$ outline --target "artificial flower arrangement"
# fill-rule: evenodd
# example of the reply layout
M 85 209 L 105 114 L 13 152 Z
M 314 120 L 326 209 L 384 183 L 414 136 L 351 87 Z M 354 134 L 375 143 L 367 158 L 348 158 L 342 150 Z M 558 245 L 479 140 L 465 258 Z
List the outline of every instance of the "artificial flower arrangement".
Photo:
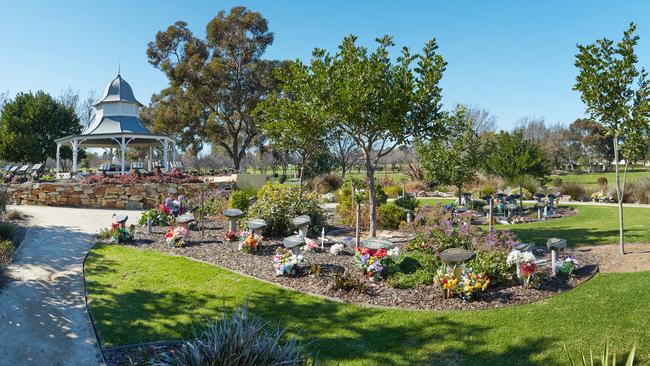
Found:
M 184 247 L 186 238 L 188 234 L 188 230 L 183 227 L 179 226 L 172 229 L 170 228 L 165 235 L 165 239 L 167 243 L 173 244 L 177 247 Z
M 224 239 L 227 241 L 235 241 L 239 239 L 239 237 L 238 233 L 232 230 L 228 230 L 224 235 Z
M 132 239 L 132 235 L 128 229 L 126 228 L 124 224 L 112 223 L 111 228 L 109 232 L 111 237 L 114 242 L 122 244 Z
M 302 247 L 302 251 L 307 252 L 314 253 L 318 253 L 321 249 L 319 244 L 314 240 L 313 239 L 305 238 L 305 246 Z
M 183 214 L 186 210 L 186 204 L 184 195 L 179 195 L 176 200 L 172 200 L 171 197 L 167 197 L 164 203 L 159 204 L 158 210 L 166 215 L 170 215 L 174 217 L 178 217 L 178 216 Z
M 562 260 L 558 260 L 556 270 L 557 275 L 564 278 L 568 279 L 574 276 L 576 269 L 580 268 L 580 264 L 578 260 L 574 258 L 569 256 Z
M 506 260 L 507 264 L 512 265 L 516 265 L 517 275 L 518 279 L 520 279 L 525 287 L 528 287 L 531 279 L 535 273 L 537 268 L 535 261 L 535 257 L 533 253 L 529 251 L 525 251 L 513 250 L 508 255 Z
M 340 255 L 343 251 L 345 247 L 344 244 L 338 243 L 333 245 L 332 245 L 329 250 L 329 253 L 333 255 Z
M 282 248 L 278 248 L 275 255 L 273 259 L 275 272 L 276 276 L 295 276 L 301 268 L 305 266 L 304 256 L 300 255 L 293 254 L 293 253 Z
M 254 234 L 254 233 L 243 232 L 239 236 L 244 238 L 239 244 L 238 248 L 241 252 L 249 254 L 255 252 L 260 244 L 261 245 L 263 239 L 261 235 Z
M 604 192 L 604 190 L 599 190 L 601 191 L 596 192 L 591 195 L 592 200 L 596 202 L 598 202 L 609 201 L 609 197 L 608 193 Z
M 355 265 L 362 270 L 367 277 L 374 281 L 385 276 L 387 266 L 395 261 L 399 258 L 400 254 L 399 248 L 395 248 L 388 250 L 381 248 L 374 251 L 367 248 L 357 248 L 355 255 Z
M 488 276 L 482 273 L 475 274 L 470 268 L 465 268 L 461 276 L 459 277 L 452 272 L 448 271 L 443 267 L 440 267 L 434 277 L 434 284 L 438 286 L 442 289 L 444 298 L 450 298 L 457 295 L 464 301 L 468 301 L 474 299 L 478 299 L 482 292 L 486 290 L 490 282 L 490 280 Z

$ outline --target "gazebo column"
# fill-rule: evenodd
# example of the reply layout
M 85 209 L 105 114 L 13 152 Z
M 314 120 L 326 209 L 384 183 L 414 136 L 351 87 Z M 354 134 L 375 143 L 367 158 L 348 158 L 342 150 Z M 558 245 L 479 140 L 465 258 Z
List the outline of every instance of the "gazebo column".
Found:
M 148 164 L 148 170 L 150 173 L 153 169 L 153 147 L 151 146 L 149 147 Z
M 121 140 L 120 149 L 121 147 L 121 173 L 124 174 L 125 174 L 125 163 L 126 147 L 126 142 L 124 137 L 122 137 Z
M 60 172 L 60 152 L 61 144 L 59 143 L 57 143 L 56 154 L 56 176 L 57 178 Z
M 169 161 L 168 160 L 169 141 L 165 140 L 163 140 L 163 160 L 164 166 L 163 170 L 164 172 L 168 172 Z
M 175 163 L 176 163 L 177 159 L 177 148 L 175 144 L 173 145 L 172 146 L 173 150 L 172 151 L 172 162 Z
M 72 149 L 72 155 L 73 159 L 72 174 L 76 173 L 77 169 L 77 161 L 79 144 L 79 140 L 75 139 L 71 141 Z

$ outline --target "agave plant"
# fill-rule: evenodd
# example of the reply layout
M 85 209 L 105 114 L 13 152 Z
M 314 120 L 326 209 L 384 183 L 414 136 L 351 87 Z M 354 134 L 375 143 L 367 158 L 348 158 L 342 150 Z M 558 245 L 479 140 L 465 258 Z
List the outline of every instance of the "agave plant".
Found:
M 225 312 L 221 318 L 211 322 L 195 335 L 194 339 L 185 342 L 179 351 L 160 355 L 155 361 L 149 363 L 154 366 L 199 366 L 212 365 L 235 366 L 274 365 L 272 366 L 289 365 L 302 366 L 315 365 L 314 361 L 300 344 L 293 337 L 286 340 L 284 331 L 278 327 L 270 327 L 268 323 L 248 313 L 248 307 L 247 302 L 242 308 L 236 308 L 232 315 Z
M 579 365 L 586 366 L 595 366 L 599 364 L 595 361 L 594 355 L 591 349 L 589 351 L 588 358 L 585 354 L 584 351 L 580 350 L 580 358 L 577 360 L 582 363 L 576 363 L 569 352 L 565 344 L 564 349 L 566 354 L 569 359 L 571 366 L 575 366 Z M 607 341 L 601 353 L 600 358 L 600 366 L 616 366 L 617 362 L 616 353 L 610 353 L 609 346 L 609 341 Z M 634 344 L 631 350 L 628 355 L 625 366 L 634 366 L 634 361 L 636 349 L 636 344 Z

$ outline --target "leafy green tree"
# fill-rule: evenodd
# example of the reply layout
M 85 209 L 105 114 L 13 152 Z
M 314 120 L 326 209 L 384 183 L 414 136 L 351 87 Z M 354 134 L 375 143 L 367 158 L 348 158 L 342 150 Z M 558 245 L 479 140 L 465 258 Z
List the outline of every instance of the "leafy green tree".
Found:
M 462 186 L 472 181 L 483 162 L 483 155 L 482 144 L 474 126 L 474 120 L 467 118 L 464 106 L 458 106 L 454 114 L 445 119 L 446 138 L 440 139 L 434 139 L 426 143 L 417 146 L 417 151 L 420 157 L 420 163 L 428 181 L 438 185 L 454 185 L 458 191 L 459 203 L 462 198 Z
M 394 45 L 391 37 L 385 36 L 377 40 L 377 48 L 372 52 L 356 44 L 356 36 L 346 36 L 339 47 L 339 51 L 333 56 L 321 49 L 315 49 L 309 70 L 314 76 L 317 96 L 335 130 L 339 130 L 351 137 L 363 155 L 369 192 L 370 214 L 370 235 L 375 237 L 377 226 L 377 198 L 374 174 L 377 168 L 379 160 L 399 146 L 437 135 L 442 130 L 441 89 L 438 85 L 446 66 L 444 59 L 436 53 L 438 47 L 435 39 L 427 42 L 421 54 L 413 54 L 405 47 L 393 63 L 388 50 Z
M 267 99 L 259 104 L 256 110 L 256 115 L 260 120 L 260 127 L 266 137 L 272 142 L 274 146 L 296 154 L 300 163 L 300 187 L 301 193 L 306 164 L 322 150 L 327 150 L 325 141 L 329 131 L 327 116 L 323 109 L 318 97 L 315 77 L 308 72 L 308 67 L 299 61 L 295 61 L 285 68 L 278 71 L 278 77 L 281 82 L 281 91 L 270 95 Z
M 609 165 L 614 158 L 613 144 L 604 127 L 599 123 L 590 119 L 576 119 L 569 127 L 569 138 L 577 144 L 580 149 L 580 153 L 585 161 L 591 166 L 605 162 Z
M 646 70 L 637 68 L 638 58 L 634 51 L 640 37 L 634 35 L 637 26 L 632 22 L 620 41 L 616 43 L 606 38 L 601 39 L 592 44 L 578 46 L 575 65 L 580 70 L 573 89 L 581 92 L 581 97 L 591 118 L 602 124 L 608 135 L 612 138 L 615 166 L 616 188 L 619 212 L 619 238 L 620 254 L 625 254 L 624 241 L 623 200 L 627 169 L 629 162 L 642 156 L 643 147 L 648 141 L 644 138 L 650 119 L 650 83 L 647 79 Z M 624 155 L 625 160 L 623 176 L 621 180 L 620 163 Z
M 14 100 L 7 102 L 4 106 L 0 120 L 0 159 L 8 161 L 46 164 L 47 158 L 56 158 L 56 146 L 55 139 L 81 132 L 81 125 L 73 107 L 67 106 L 44 92 L 40 91 L 35 93 L 19 93 Z M 62 149 L 63 158 L 65 159 L 67 153 L 71 154 L 71 150 Z
M 258 103 L 277 87 L 274 71 L 280 62 L 263 60 L 262 56 L 268 46 L 272 44 L 274 36 L 268 29 L 267 20 L 259 13 L 250 11 L 239 5 L 226 14 L 223 10 L 207 24 L 206 40 L 196 38 L 187 27 L 187 23 L 180 21 L 157 33 L 154 41 L 149 43 L 147 53 L 150 63 L 165 73 L 171 85 L 152 97 L 151 110 L 143 111 L 154 130 L 177 136 L 181 146 L 194 156 L 201 150 L 204 143 L 211 143 L 214 148 L 221 148 L 232 161 L 233 167 L 238 170 L 248 148 L 254 144 L 260 133 L 252 114 Z
M 543 180 L 551 173 L 551 162 L 540 145 L 524 138 L 523 131 L 520 130 L 510 133 L 502 131 L 496 135 L 494 140 L 487 149 L 490 151 L 486 163 L 485 170 L 490 173 L 518 183 L 520 196 L 520 207 L 523 207 L 523 181 L 526 176 L 537 178 Z

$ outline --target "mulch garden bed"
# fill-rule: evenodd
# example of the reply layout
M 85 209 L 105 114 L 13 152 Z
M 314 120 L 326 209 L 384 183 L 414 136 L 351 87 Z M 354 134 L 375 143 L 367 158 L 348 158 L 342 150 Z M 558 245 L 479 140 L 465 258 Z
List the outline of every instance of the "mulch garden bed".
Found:
M 321 276 L 305 275 L 297 277 L 279 277 L 274 274 L 273 257 L 277 248 L 282 246 L 280 240 L 266 240 L 260 250 L 254 254 L 244 254 L 238 250 L 238 241 L 230 242 L 223 239 L 228 223 L 219 219 L 213 219 L 205 223 L 203 235 L 198 231 L 190 231 L 187 247 L 177 248 L 165 242 L 164 235 L 169 227 L 152 227 L 152 234 L 148 234 L 145 227 L 137 227 L 133 242 L 128 245 L 155 250 L 165 253 L 189 257 L 217 265 L 221 267 L 300 291 L 360 304 L 417 309 L 446 310 L 464 310 L 493 308 L 528 303 L 547 298 L 557 293 L 571 289 L 595 274 L 598 268 L 596 257 L 587 253 L 569 249 L 561 254 L 575 256 L 582 265 L 574 277 L 567 281 L 556 279 L 548 279 L 532 288 L 524 288 L 520 286 L 500 286 L 490 287 L 484 292 L 479 300 L 464 302 L 458 298 L 444 299 L 440 290 L 431 286 L 421 286 L 411 289 L 393 288 L 384 281 L 373 283 L 367 282 L 367 292 L 332 290 L 333 277 L 335 273 L 345 272 L 362 281 L 367 281 L 359 269 L 354 266 L 353 248 L 347 248 L 341 256 L 328 253 L 329 244 L 325 244 L 325 251 L 320 253 L 305 253 L 304 257 L 310 263 L 318 263 L 321 267 Z M 549 272 L 550 268 L 546 267 L 539 270 Z M 547 258 L 550 263 L 550 253 Z

